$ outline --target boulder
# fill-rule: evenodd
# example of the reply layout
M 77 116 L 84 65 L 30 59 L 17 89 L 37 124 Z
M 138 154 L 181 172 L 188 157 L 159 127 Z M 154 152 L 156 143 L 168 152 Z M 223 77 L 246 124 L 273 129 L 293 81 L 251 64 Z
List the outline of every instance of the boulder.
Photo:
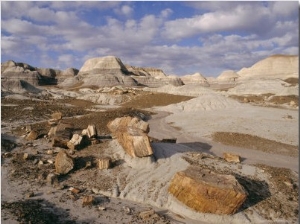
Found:
M 247 198 L 247 193 L 244 189 L 232 175 L 228 175 L 218 174 L 211 171 L 210 170 L 195 166 L 191 166 L 184 171 L 178 172 L 175 174 L 168 189 L 169 192 L 182 203 L 198 212 L 207 213 L 211 213 L 221 215 L 228 214 L 234 214 L 241 206 Z
M 228 162 L 238 163 L 242 162 L 240 160 L 240 156 L 235 154 L 229 153 L 223 153 L 223 155 L 224 159 Z
M 74 167 L 74 163 L 73 158 L 69 156 L 66 152 L 62 150 L 57 155 L 55 159 L 55 167 L 56 173 L 61 174 L 66 174 L 70 172 Z
M 136 117 L 126 116 L 128 117 L 117 118 L 114 120 L 109 122 L 107 126 L 112 133 L 115 138 L 116 138 L 127 154 L 128 154 L 132 157 L 143 157 L 152 155 L 153 151 L 150 145 L 150 140 L 147 134 L 149 131 L 149 124 L 143 121 Z
M 63 121 L 60 121 L 57 126 L 51 128 L 48 134 L 49 137 L 52 137 L 52 146 L 55 147 L 68 148 L 67 144 L 71 138 L 72 137 L 72 133 L 74 126 L 72 123 L 68 123 Z

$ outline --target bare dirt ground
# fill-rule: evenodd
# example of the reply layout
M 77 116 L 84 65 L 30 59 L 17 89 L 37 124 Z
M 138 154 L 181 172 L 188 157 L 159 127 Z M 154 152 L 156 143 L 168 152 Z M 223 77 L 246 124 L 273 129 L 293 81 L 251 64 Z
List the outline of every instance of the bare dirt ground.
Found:
M 110 172 L 100 172 L 96 166 L 96 158 L 109 154 L 110 133 L 105 125 L 114 118 L 128 115 L 135 116 L 145 120 L 151 120 L 154 113 L 147 109 L 153 106 L 162 106 L 191 99 L 191 97 L 180 96 L 158 93 L 145 93 L 122 105 L 122 107 L 98 112 L 89 111 L 95 104 L 88 101 L 72 99 L 38 101 L 40 100 L 12 100 L 2 99 L 1 106 L 2 133 L 1 144 L 1 176 L 2 180 L 1 203 L 1 223 L 8 223 L 201 223 L 152 206 L 134 202 L 130 202 L 101 194 L 96 189 L 101 189 L 105 192 L 110 191 L 116 181 L 119 181 L 119 186 L 121 191 L 127 183 L 126 177 L 117 180 L 117 174 L 125 167 L 124 160 L 113 160 Z M 296 223 L 298 214 L 298 181 L 292 171 L 286 168 L 274 167 L 261 164 L 259 168 L 265 171 L 272 181 L 267 184 L 260 181 L 235 175 L 250 194 L 242 210 L 247 211 L 250 215 L 252 207 L 255 211 L 261 211 L 261 215 L 271 222 L 276 217 Z M 75 161 L 75 168 L 70 174 L 59 176 L 57 185 L 51 187 L 47 182 L 47 175 L 55 171 L 54 164 L 48 161 L 54 161 L 59 149 L 51 147 L 49 140 L 44 137 L 51 128 L 46 124 L 52 113 L 58 111 L 62 112 L 64 120 L 73 123 L 76 129 L 81 130 L 91 124 L 95 124 L 99 135 L 100 144 L 90 145 L 83 149 L 76 151 L 72 156 Z M 227 132 L 219 132 L 214 134 L 214 141 L 227 145 L 253 149 L 273 154 L 293 156 L 298 156 L 297 147 L 251 135 Z M 36 141 L 25 141 L 22 137 L 26 132 L 26 127 L 29 123 L 33 129 L 39 130 L 40 136 Z M 95 201 L 91 207 L 83 207 L 82 203 L 83 197 L 88 195 L 95 196 Z M 152 210 L 156 211 L 146 219 L 140 216 L 141 212 Z M 235 174 L 231 169 L 222 169 L 215 167 L 220 173 Z M 174 136 L 183 135 L 180 129 L 172 129 Z M 70 192 L 70 187 L 80 189 L 79 193 Z M 24 153 L 28 153 L 32 156 L 28 159 L 23 159 Z M 185 157 L 191 164 L 197 162 L 189 157 Z M 190 147 L 199 147 L 199 143 L 192 143 Z M 205 151 L 207 145 L 203 144 L 199 148 Z M 154 141 L 158 142 L 157 136 L 153 136 Z M 76 213 L 79 208 L 80 214 Z M 166 127 L 169 124 L 163 123 Z M 39 161 L 44 161 L 39 165 Z

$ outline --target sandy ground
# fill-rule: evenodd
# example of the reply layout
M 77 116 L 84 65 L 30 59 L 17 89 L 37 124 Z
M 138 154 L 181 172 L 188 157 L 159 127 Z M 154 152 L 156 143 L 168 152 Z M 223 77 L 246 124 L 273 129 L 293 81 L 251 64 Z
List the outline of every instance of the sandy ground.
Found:
M 294 109 L 282 109 L 256 106 L 244 104 L 209 90 L 201 89 L 190 95 L 197 98 L 178 98 L 174 95 L 169 95 L 172 105 L 162 105 L 156 94 L 146 94 L 148 99 L 146 103 L 136 96 L 127 104 L 132 108 L 110 108 L 81 101 L 64 101 L 57 107 L 55 101 L 51 103 L 29 102 L 20 105 L 19 101 L 10 100 L 2 102 L 2 139 L 11 140 L 15 143 L 6 142 L 4 152 L 2 140 L 1 175 L 1 223 L 44 223 L 192 223 L 298 223 L 298 111 Z M 222 173 L 234 175 L 249 193 L 248 199 L 236 214 L 229 216 L 222 216 L 195 212 L 180 203 L 167 192 L 168 184 L 175 173 L 185 169 L 191 164 L 196 165 Z M 46 161 L 53 160 L 60 149 L 51 149 L 55 152 L 50 155 L 46 153 L 51 147 L 50 142 L 43 137 L 31 142 L 25 141 L 22 136 L 27 122 L 37 125 L 43 135 L 47 129 L 45 122 L 51 113 L 59 109 L 80 128 L 85 128 L 89 122 L 96 121 L 102 138 L 100 143 L 75 152 L 73 156 L 77 165 L 71 173 L 65 176 L 59 176 L 57 186 L 49 186 L 45 178 L 50 173 L 54 173 L 54 165 Z M 109 134 L 104 126 L 110 119 L 127 114 L 143 117 L 151 124 L 149 136 L 156 140 L 151 144 L 154 151 L 153 157 L 133 159 L 126 155 L 115 139 L 104 138 Z M 94 166 L 85 168 L 86 161 L 92 161 L 102 155 L 110 155 L 115 165 L 109 170 L 99 170 Z M 228 163 L 222 159 L 223 152 L 231 152 L 241 155 L 242 164 Z M 92 206 L 82 207 L 83 196 L 93 196 L 95 200 Z M 140 218 L 140 212 L 152 210 L 156 212 L 148 218 Z M 260 140 L 247 148 L 247 135 Z M 177 138 L 177 143 L 163 143 L 159 141 L 164 138 Z M 21 159 L 25 151 L 34 157 L 28 160 Z M 81 190 L 76 194 L 69 191 L 70 186 Z M 83 116 L 80 124 L 73 116 Z M 35 163 L 42 159 L 45 163 L 39 166 Z M 266 147 L 269 143 L 272 142 L 274 150 Z M 224 141 L 233 135 L 235 141 Z M 245 142 L 241 146 L 233 142 Z M 168 94 L 163 96 L 167 103 Z M 100 108 L 92 113 L 91 109 Z M 141 110 L 147 108 L 147 112 Z

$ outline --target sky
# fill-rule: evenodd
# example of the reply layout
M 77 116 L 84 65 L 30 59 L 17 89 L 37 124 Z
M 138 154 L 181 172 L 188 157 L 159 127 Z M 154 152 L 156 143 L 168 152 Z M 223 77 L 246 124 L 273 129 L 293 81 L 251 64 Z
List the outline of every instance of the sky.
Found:
M 10 60 L 27 63 L 35 67 L 52 68 L 63 70 L 70 67 L 80 69 L 86 60 L 94 57 L 114 56 L 120 58 L 124 64 L 143 67 L 153 67 L 161 69 L 168 75 L 186 75 L 198 72 L 207 77 L 217 77 L 223 70 L 233 70 L 237 71 L 245 67 L 249 67 L 260 60 L 275 54 L 287 54 L 298 55 L 299 41 L 299 1 L 284 2 L 254 1 L 250 2 L 240 1 L 221 2 L 187 1 L 93 1 L 89 2 L 83 1 L 36 1 L 32 2 L 24 1 L 1 1 L 1 63 Z

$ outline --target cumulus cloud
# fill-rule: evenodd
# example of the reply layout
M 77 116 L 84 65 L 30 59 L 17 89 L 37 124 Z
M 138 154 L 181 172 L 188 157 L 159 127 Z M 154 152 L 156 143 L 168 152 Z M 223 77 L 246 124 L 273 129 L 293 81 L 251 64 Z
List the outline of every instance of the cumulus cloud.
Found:
M 56 67 L 63 69 L 67 67 L 81 67 L 85 60 L 94 57 L 113 55 L 121 58 L 124 63 L 140 66 L 149 66 L 164 69 L 167 74 L 176 74 L 181 75 L 199 72 L 208 76 L 215 76 L 227 69 L 238 70 L 243 67 L 247 67 L 261 59 L 275 53 L 281 53 L 298 54 L 298 5 L 292 2 L 287 3 L 283 2 L 173 2 L 158 3 L 144 14 L 139 10 L 141 6 L 146 7 L 143 2 L 63 2 L 1 2 L 2 28 L 1 46 L 3 59 L 13 59 L 29 63 L 31 59 L 33 66 Z M 180 6 L 190 7 L 190 11 L 181 11 Z

